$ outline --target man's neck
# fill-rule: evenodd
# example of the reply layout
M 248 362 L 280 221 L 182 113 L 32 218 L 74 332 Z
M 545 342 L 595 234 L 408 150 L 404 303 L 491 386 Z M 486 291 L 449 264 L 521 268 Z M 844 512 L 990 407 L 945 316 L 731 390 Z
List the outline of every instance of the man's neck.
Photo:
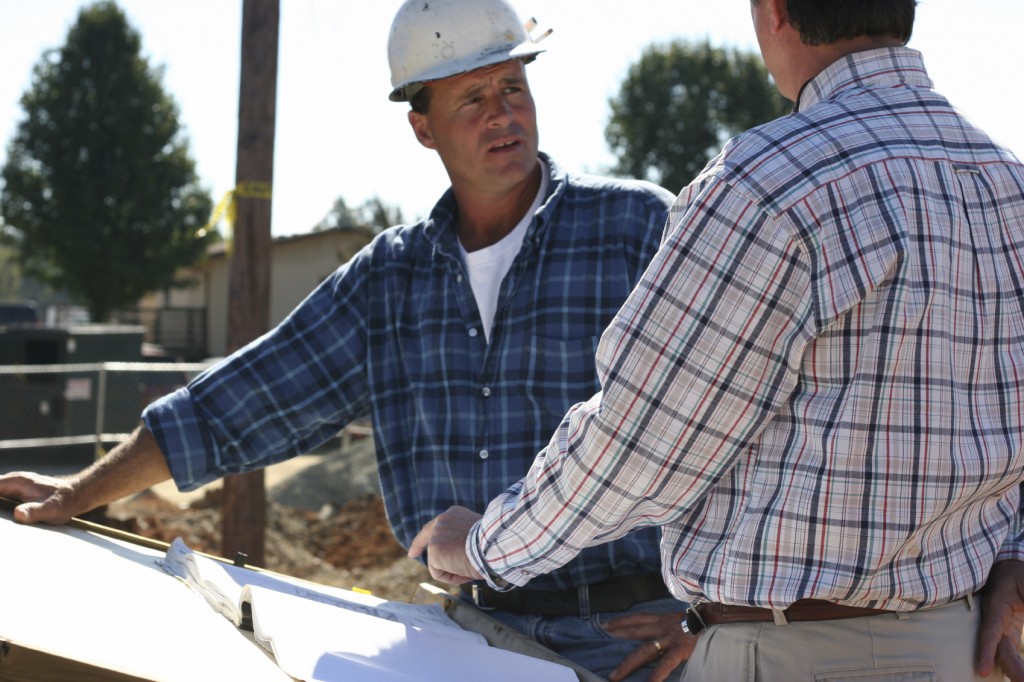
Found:
M 453 187 L 458 207 L 459 218 L 458 225 L 460 243 L 468 253 L 493 245 L 509 234 L 520 222 L 533 203 L 541 184 L 541 165 L 539 161 L 535 172 L 531 173 L 528 179 L 511 189 L 498 192 L 481 192 L 476 188 L 462 189 Z
M 796 89 L 783 95 L 796 103 L 799 95 L 805 85 L 832 64 L 851 54 L 875 49 L 893 47 L 902 47 L 903 43 L 894 37 L 860 37 L 823 45 L 811 46 L 805 46 L 804 54 L 799 58 L 792 61 L 800 72 L 793 80 Z

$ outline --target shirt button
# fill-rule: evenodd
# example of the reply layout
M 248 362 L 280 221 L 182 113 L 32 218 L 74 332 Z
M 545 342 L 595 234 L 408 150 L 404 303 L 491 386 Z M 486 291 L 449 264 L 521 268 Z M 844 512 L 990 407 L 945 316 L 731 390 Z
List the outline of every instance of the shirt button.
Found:
M 456 280 L 459 284 L 460 283 L 463 281 L 463 276 L 461 273 L 457 275 Z
M 468 331 L 469 337 L 474 338 L 478 336 L 478 331 L 476 328 L 472 328 Z
M 485 449 L 484 449 L 479 452 L 479 456 L 482 460 L 486 460 L 489 456 L 489 452 Z
M 484 387 L 481 392 L 484 398 L 489 397 L 491 394 L 491 389 L 488 387 Z

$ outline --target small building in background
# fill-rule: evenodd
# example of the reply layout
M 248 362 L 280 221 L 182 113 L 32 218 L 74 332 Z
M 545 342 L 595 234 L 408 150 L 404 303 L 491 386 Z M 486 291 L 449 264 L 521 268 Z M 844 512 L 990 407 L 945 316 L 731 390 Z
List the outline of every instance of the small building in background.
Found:
M 141 299 L 136 311 L 121 312 L 117 317 L 119 321 L 140 324 L 146 328 L 146 341 L 160 346 L 172 357 L 193 361 L 223 356 L 227 353 L 228 293 L 230 270 L 229 247 L 225 242 L 211 246 L 202 264 L 179 273 L 180 286 Z M 337 228 L 274 238 L 271 250 L 270 325 L 277 325 L 319 284 L 372 240 L 374 233 L 364 228 Z

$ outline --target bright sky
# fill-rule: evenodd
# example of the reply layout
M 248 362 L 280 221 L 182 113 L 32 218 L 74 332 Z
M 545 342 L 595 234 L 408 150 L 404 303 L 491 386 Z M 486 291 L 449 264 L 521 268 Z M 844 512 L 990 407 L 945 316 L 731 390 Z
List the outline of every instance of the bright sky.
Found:
M 385 203 L 401 206 L 407 221 L 425 215 L 449 182 L 435 153 L 418 146 L 406 121 L 407 105 L 391 103 L 386 41 L 398 0 L 281 0 L 273 217 L 274 235 L 306 232 L 321 219 L 339 195 L 352 207 L 377 194 Z M 538 107 L 541 147 L 570 170 L 600 172 L 614 162 L 603 138 L 609 112 L 607 101 L 617 92 L 630 64 L 637 60 L 645 46 L 679 37 L 756 51 L 747 0 L 635 0 L 626 3 L 607 0 L 511 0 L 524 19 L 532 16 L 555 32 L 542 43 L 549 49 L 527 69 Z M 216 201 L 234 184 L 242 0 L 118 0 L 133 26 L 142 34 L 144 52 L 153 64 L 165 67 L 164 85 L 179 105 L 199 174 Z M 1019 83 L 1024 4 L 1017 0 L 920 0 L 912 47 L 921 50 L 937 87 L 999 141 L 1024 156 L 1024 92 Z M 45 49 L 60 47 L 84 0 L 0 0 L 0 164 L 22 113 L 19 100 L 31 83 L 31 71 Z

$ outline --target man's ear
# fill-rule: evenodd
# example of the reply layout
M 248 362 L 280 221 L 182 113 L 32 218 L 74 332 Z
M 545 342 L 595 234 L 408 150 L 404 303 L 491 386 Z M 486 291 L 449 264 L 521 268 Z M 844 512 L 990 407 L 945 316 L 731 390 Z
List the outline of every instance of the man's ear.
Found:
M 408 111 L 408 119 L 416 137 L 420 144 L 429 149 L 436 150 L 436 148 L 426 115 L 412 110 Z
M 773 32 L 779 32 L 788 22 L 787 0 L 758 0 L 765 3 L 769 18 L 769 29 Z

